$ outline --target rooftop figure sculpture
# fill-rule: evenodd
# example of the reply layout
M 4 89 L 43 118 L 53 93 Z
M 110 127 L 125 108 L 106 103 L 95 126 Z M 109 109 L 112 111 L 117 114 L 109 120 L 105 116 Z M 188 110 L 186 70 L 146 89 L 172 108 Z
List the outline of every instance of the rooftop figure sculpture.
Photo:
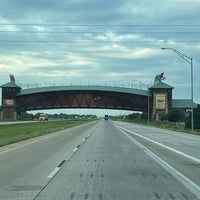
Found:
M 15 82 L 15 78 L 13 74 L 9 74 L 10 78 L 10 82 L 16 83 Z
M 164 74 L 164 72 L 163 72 L 160 74 L 156 75 L 154 80 L 154 84 L 158 83 L 165 79 Z

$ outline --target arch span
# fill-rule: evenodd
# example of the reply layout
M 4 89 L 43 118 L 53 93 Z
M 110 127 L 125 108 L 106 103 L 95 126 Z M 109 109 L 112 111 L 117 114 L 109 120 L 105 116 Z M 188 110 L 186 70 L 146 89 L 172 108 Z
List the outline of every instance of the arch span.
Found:
M 110 109 L 130 110 L 137 111 L 144 111 L 148 109 L 148 91 L 130 88 L 113 87 L 103 86 L 56 86 L 52 87 L 46 87 L 26 89 L 21 89 L 16 97 L 16 104 L 18 112 L 24 111 L 46 109 L 71 108 L 87 108 Z

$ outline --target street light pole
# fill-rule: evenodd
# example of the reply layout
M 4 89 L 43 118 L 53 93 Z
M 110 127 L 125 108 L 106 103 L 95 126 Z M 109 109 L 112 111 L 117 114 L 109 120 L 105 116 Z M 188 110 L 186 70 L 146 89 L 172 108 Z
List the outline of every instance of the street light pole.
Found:
M 193 103 L 193 59 L 184 54 L 180 52 L 175 49 L 171 48 L 160 48 L 163 50 L 170 50 L 174 51 L 177 55 L 184 59 L 186 62 L 190 64 L 191 68 L 191 129 L 192 133 L 194 129 L 194 120 L 193 109 L 194 111 L 193 106 L 194 108 Z

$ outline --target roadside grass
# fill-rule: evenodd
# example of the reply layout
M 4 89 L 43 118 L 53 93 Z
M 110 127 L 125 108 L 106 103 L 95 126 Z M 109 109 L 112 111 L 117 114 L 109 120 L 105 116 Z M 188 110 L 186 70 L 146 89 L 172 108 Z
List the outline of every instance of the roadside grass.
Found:
M 0 125 L 0 147 L 17 142 L 39 136 L 47 134 L 56 131 L 68 128 L 86 123 L 92 120 L 59 120 L 61 121 L 57 121 L 37 122 L 33 122 L 20 124 L 10 124 Z
M 144 120 L 125 120 L 126 122 L 139 124 L 140 125 L 150 126 L 160 128 L 174 131 L 187 133 L 189 134 L 200 135 L 200 130 L 196 129 L 192 132 L 191 133 L 191 129 L 186 129 L 183 124 L 179 123 L 173 123 L 161 121 L 151 121 L 148 125 L 148 122 Z

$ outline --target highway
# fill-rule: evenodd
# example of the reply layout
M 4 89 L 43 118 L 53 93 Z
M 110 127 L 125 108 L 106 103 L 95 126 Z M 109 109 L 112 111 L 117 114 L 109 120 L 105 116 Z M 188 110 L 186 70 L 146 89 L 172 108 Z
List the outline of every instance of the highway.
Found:
M 175 132 L 161 129 L 121 122 L 99 120 L 82 125 L 18 143 L 0 148 L 0 200 L 86 200 L 160 200 L 195 200 L 200 199 L 200 137 L 198 136 Z

